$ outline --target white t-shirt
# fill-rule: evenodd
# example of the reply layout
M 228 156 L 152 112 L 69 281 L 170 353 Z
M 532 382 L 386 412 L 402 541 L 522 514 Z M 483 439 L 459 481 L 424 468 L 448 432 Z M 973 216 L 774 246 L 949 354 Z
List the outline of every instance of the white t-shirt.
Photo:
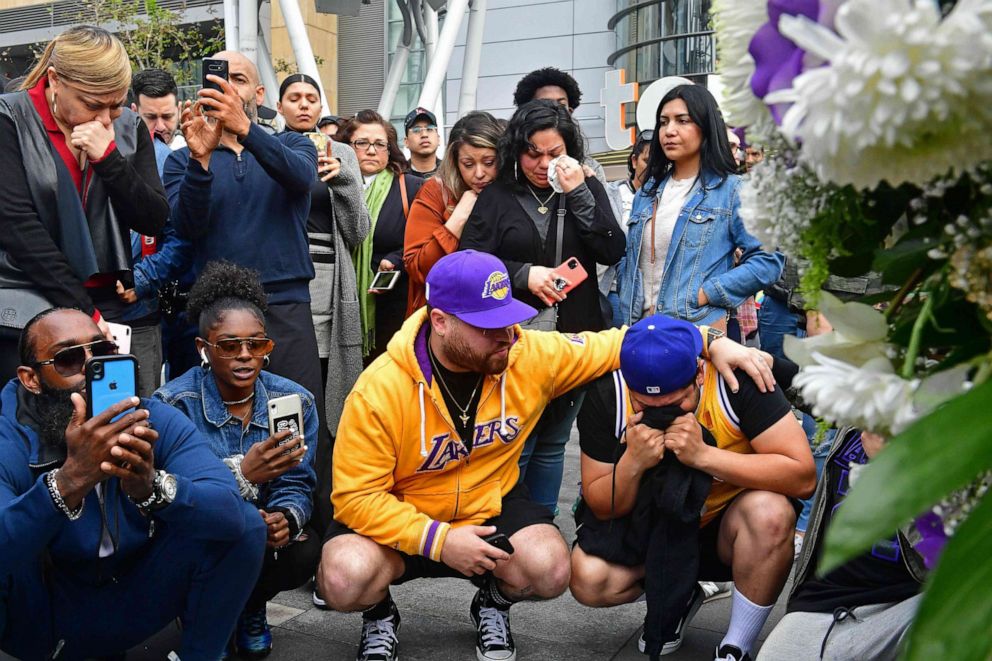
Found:
M 649 219 L 643 230 L 639 262 L 644 284 L 644 311 L 656 304 L 660 289 L 667 255 L 678 216 L 696 179 L 692 178 L 681 180 L 670 177 L 660 196 L 656 197 L 657 211 L 654 221 L 654 240 L 652 253 L 652 221 Z

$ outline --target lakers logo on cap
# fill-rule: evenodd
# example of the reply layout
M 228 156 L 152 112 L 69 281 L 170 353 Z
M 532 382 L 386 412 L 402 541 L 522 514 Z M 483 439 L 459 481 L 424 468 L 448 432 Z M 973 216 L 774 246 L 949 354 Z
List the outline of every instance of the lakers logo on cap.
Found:
M 510 292 L 510 281 L 508 276 L 505 272 L 499 271 L 495 271 L 487 277 L 482 294 L 483 299 L 491 297 L 496 300 L 504 300 Z

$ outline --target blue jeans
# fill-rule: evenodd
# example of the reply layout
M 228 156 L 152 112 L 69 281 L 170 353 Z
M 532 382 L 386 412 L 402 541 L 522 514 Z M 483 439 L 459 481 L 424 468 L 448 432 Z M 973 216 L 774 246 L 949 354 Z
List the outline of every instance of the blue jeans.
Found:
M 826 458 L 829 454 L 837 430 L 832 428 L 827 431 L 822 441 L 814 447 L 813 443 L 816 437 L 817 423 L 809 414 L 803 413 L 802 425 L 812 449 L 816 472 L 817 484 L 822 476 Z M 803 508 L 797 520 L 796 527 L 797 531 L 805 532 L 813 502 L 815 496 L 802 500 Z
M 561 418 L 548 425 L 541 427 L 526 440 L 519 462 L 520 472 L 520 481 L 524 482 L 529 490 L 533 501 L 543 505 L 556 514 L 559 494 L 562 480 L 566 445 L 570 436 L 571 429 L 584 399 L 585 390 L 564 395 L 565 398 L 572 398 L 572 405 Z
M 221 657 L 262 565 L 267 529 L 256 508 L 245 502 L 242 510 L 246 527 L 240 540 L 225 542 L 193 540 L 183 526 L 160 525 L 158 534 L 138 553 L 129 569 L 99 587 L 55 567 L 46 572 L 42 558 L 15 574 L 0 575 L 0 649 L 21 659 L 47 659 L 61 639 L 64 643 L 60 659 L 68 660 L 117 655 L 149 638 L 178 616 L 183 622 L 182 646 L 178 652 L 184 661 L 216 660 Z
M 777 357 L 785 357 L 783 351 L 783 339 L 785 335 L 805 336 L 798 329 L 798 315 L 790 311 L 787 304 L 766 294 L 758 312 L 758 327 L 761 349 Z

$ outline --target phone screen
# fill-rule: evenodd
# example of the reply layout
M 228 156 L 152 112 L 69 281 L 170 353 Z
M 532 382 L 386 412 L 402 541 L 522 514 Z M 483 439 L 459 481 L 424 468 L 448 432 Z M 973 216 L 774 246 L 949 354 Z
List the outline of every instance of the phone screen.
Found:
M 137 361 L 133 356 L 119 355 L 111 357 L 97 357 L 89 359 L 86 364 L 86 382 L 89 417 L 97 415 L 124 399 L 137 396 Z M 123 412 L 113 418 L 114 422 L 127 412 Z
M 369 287 L 370 290 L 380 290 L 378 291 L 390 290 L 393 288 L 400 275 L 399 271 L 378 271 Z

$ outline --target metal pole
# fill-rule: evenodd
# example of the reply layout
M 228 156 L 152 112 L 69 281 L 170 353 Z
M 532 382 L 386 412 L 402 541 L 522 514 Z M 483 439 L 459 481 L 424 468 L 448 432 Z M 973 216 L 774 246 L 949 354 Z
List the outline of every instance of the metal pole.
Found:
M 458 116 L 462 117 L 467 113 L 476 109 L 476 100 L 485 22 L 487 0 L 473 0 L 471 12 L 468 19 L 467 35 L 463 61 L 463 69 L 458 110 Z
M 439 21 L 437 12 L 429 2 L 422 2 L 424 15 L 429 42 L 426 46 L 426 65 L 429 70 L 437 55 L 437 45 L 439 41 Z M 439 149 L 444 150 L 445 138 L 444 128 L 446 120 L 446 112 L 444 100 L 443 80 L 442 87 L 438 92 L 432 111 L 438 119 L 438 127 Z M 418 105 L 431 108 L 419 102 Z
M 329 109 L 328 104 L 307 32 L 300 8 L 297 0 L 278 0 L 285 21 L 289 38 L 293 49 L 298 71 L 312 77 L 321 85 L 321 101 L 324 108 Z
M 239 14 L 238 0 L 224 0 L 223 4 L 224 20 L 225 50 L 232 51 L 237 51 L 240 47 L 238 24 L 238 12 Z
M 404 75 L 413 39 L 413 32 L 411 8 L 405 0 L 396 0 L 398 6 L 403 17 L 404 27 L 399 39 L 393 61 L 390 66 L 377 110 L 380 115 L 388 119 L 391 115 L 396 96 Z
M 434 54 L 427 73 L 418 106 L 426 107 L 435 107 L 442 90 L 445 75 L 459 30 L 468 6 L 468 0 L 451 0 L 448 4 L 448 9 L 444 25 L 441 31 Z M 445 120 L 441 119 L 438 123 L 443 124 Z M 441 109 L 442 117 L 444 110 L 443 105 Z
M 239 0 L 239 51 L 254 64 L 258 64 L 257 44 L 259 7 L 257 0 Z
M 263 34 L 259 32 L 257 42 L 259 61 L 258 68 L 262 83 L 265 88 L 265 105 L 273 109 L 276 108 L 277 97 L 279 84 L 273 66 L 269 50 Z

